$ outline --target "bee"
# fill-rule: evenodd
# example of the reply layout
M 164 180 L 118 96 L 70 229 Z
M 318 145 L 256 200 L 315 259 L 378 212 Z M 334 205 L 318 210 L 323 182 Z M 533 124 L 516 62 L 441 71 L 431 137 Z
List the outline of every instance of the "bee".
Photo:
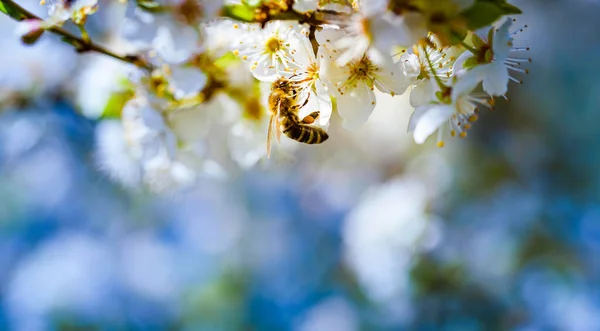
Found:
M 267 156 L 270 157 L 272 135 L 276 134 L 278 142 L 282 132 L 289 138 L 302 143 L 311 144 L 319 144 L 328 139 L 328 135 L 325 130 L 317 127 L 311 126 L 319 116 L 319 111 L 312 112 L 301 120 L 298 114 L 300 109 L 304 107 L 308 102 L 310 95 L 307 97 L 302 105 L 299 104 L 300 87 L 294 82 L 284 78 L 280 78 L 272 84 L 271 91 L 268 102 L 271 113 L 269 124 L 267 142 Z

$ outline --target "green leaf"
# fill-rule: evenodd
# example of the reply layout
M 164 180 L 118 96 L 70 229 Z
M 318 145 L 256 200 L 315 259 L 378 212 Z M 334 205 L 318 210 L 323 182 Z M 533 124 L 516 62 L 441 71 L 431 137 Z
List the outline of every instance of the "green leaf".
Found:
M 522 12 L 519 8 L 515 6 L 505 2 L 498 5 L 502 8 L 503 12 L 504 10 L 505 15 L 516 14 L 522 14 Z
M 159 3 L 153 0 L 136 0 L 136 3 L 138 7 L 148 12 L 155 13 L 159 13 L 165 10 L 165 8 Z
M 240 58 L 232 53 L 233 52 L 229 52 L 214 61 L 214 65 L 222 69 L 225 69 L 235 63 L 236 63 L 240 62 Z
M 522 13 L 520 9 L 508 3 L 504 0 L 478 0 L 475 4 L 461 13 L 462 17 L 466 20 L 469 29 L 474 30 L 493 24 L 496 21 L 503 16 Z
M 223 12 L 223 16 L 231 18 L 239 21 L 246 22 L 252 22 L 254 19 L 254 8 L 244 4 L 237 5 L 228 5 L 224 6 Z
M 110 97 L 100 117 L 102 119 L 109 119 L 120 118 L 123 109 L 126 103 L 134 96 L 134 92 L 129 90 L 119 91 L 113 93 Z
M 20 7 L 16 5 L 11 1 L 6 1 L 0 0 L 0 11 L 11 17 L 16 20 L 20 21 L 28 18 L 28 16 L 24 13 L 22 11 Z

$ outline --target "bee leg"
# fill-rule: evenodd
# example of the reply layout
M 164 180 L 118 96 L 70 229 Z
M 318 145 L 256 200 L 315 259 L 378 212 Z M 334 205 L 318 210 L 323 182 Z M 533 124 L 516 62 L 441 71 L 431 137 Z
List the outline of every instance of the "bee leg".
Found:
M 308 102 L 310 98 L 310 92 L 309 92 L 307 97 L 304 102 L 299 108 L 299 109 L 302 108 L 307 105 Z
M 320 112 L 318 111 L 314 111 L 316 112 L 313 112 L 303 118 L 302 121 L 305 124 L 311 124 L 315 122 L 318 118 L 320 114 Z

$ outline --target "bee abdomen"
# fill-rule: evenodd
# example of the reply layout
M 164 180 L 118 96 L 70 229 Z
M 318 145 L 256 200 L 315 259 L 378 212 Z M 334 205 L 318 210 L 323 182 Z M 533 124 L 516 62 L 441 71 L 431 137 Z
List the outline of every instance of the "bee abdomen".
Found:
M 328 135 L 323 129 L 302 124 L 296 123 L 289 123 L 292 124 L 282 128 L 283 133 L 291 139 L 295 140 L 302 143 L 311 144 L 319 144 L 323 142 L 328 139 Z

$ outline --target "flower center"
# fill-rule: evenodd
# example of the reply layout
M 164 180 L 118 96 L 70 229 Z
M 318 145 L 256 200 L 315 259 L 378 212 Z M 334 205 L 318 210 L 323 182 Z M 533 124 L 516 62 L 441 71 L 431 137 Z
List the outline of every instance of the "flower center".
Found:
M 281 45 L 280 40 L 276 37 L 270 37 L 272 38 L 268 39 L 265 45 L 268 53 L 273 54 L 277 52 L 281 49 Z
M 310 64 L 307 69 L 307 73 L 311 81 L 319 79 L 319 66 L 317 65 L 318 64 L 314 62 Z
M 340 84 L 336 84 L 340 93 L 344 94 L 344 93 L 357 87 L 358 83 L 362 83 L 366 84 L 369 88 L 373 89 L 375 75 L 379 69 L 371 61 L 365 54 L 360 60 L 356 61 L 352 61 L 345 67 L 349 75 L 347 80 Z
M 371 62 L 368 57 L 364 56 L 358 61 L 356 61 L 350 64 L 351 68 L 351 75 L 357 79 L 362 79 L 366 78 L 372 73 L 375 68 L 375 67 Z
M 203 9 L 201 4 L 196 0 L 185 0 L 179 4 L 175 9 L 175 17 L 180 21 L 185 24 L 190 25 L 195 25 L 199 23 L 202 17 L 203 13 Z

